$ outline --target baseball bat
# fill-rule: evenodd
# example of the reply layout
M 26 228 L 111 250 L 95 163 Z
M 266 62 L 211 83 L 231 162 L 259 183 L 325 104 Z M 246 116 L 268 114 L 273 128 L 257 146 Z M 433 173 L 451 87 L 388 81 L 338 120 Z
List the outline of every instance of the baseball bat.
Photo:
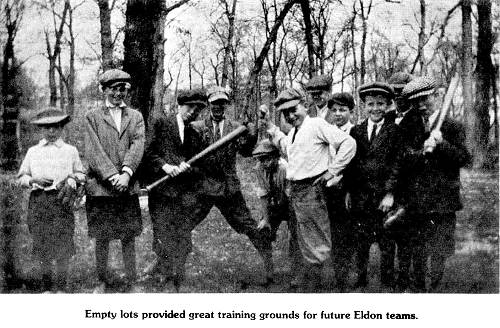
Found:
M 225 136 L 215 142 L 188 160 L 186 163 L 190 165 L 203 158 L 209 154 L 212 153 L 222 147 L 241 136 L 247 130 L 246 126 L 242 125 Z M 162 183 L 173 177 L 169 175 L 167 175 L 146 186 L 145 190 L 149 192 L 150 191 Z
M 443 100 L 442 108 L 441 108 L 438 120 L 437 124 L 436 122 L 435 130 L 440 131 L 442 125 L 448 114 L 454 94 L 459 83 L 459 76 L 457 72 L 450 82 L 450 84 Z

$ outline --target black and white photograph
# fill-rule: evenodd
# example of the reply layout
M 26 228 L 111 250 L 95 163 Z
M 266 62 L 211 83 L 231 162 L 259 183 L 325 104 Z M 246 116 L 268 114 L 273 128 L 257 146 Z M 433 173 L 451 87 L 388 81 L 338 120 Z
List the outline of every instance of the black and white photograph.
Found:
M 333 297 L 378 295 L 499 294 L 499 187 L 498 183 L 500 55 L 500 2 L 492 0 L 1 0 L 0 15 L 0 229 L 0 296 L 4 304 L 14 295 L 113 295 L 285 294 L 298 300 L 300 295 Z

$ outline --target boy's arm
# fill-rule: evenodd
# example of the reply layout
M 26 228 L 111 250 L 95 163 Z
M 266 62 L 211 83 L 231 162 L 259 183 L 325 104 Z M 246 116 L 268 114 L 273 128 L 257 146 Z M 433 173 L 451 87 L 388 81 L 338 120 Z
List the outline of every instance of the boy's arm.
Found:
M 18 181 L 19 184 L 24 187 L 30 187 L 31 185 L 31 178 L 32 180 L 31 173 L 30 164 L 31 158 L 31 154 L 30 150 L 28 150 L 26 155 L 22 162 L 17 175 Z
M 329 162 L 328 172 L 333 176 L 339 176 L 343 170 L 353 158 L 356 152 L 356 142 L 351 136 L 323 120 L 317 120 L 318 124 L 317 125 L 318 136 L 321 140 L 330 145 L 335 149 L 336 153 L 333 157 L 333 160 Z
M 126 169 L 129 168 L 132 172 L 135 172 L 140 163 L 144 153 L 145 141 L 145 126 L 142 114 L 137 113 L 139 116 L 135 128 L 133 132 L 133 137 L 130 145 L 128 150 L 125 155 L 122 165 L 122 169 L 130 174 L 131 172 Z

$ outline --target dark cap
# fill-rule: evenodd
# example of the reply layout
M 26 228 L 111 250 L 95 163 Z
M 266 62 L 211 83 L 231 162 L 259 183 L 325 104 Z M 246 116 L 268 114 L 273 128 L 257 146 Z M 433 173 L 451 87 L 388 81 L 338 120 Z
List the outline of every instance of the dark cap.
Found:
M 350 109 L 354 108 L 354 100 L 353 96 L 349 93 L 345 92 L 340 92 L 342 93 L 334 93 L 330 98 L 328 101 L 328 108 L 332 108 L 333 104 L 337 104 L 342 106 L 346 106 Z
M 332 80 L 329 76 L 325 75 L 319 75 L 311 78 L 306 85 L 305 88 L 308 92 L 323 91 L 330 91 L 331 89 Z
M 56 125 L 64 125 L 70 121 L 70 116 L 57 109 L 53 108 L 49 108 L 37 114 L 31 123 L 39 126 Z
M 217 100 L 225 100 L 229 102 L 229 96 L 225 88 L 219 86 L 215 86 L 211 88 L 207 91 L 208 102 L 213 102 Z
M 258 157 L 266 155 L 272 155 L 274 154 L 278 155 L 279 154 L 279 150 L 275 145 L 271 143 L 271 141 L 267 139 L 263 139 L 257 146 L 253 151 L 252 154 L 254 157 Z
M 121 70 L 117 69 L 110 69 L 103 73 L 100 77 L 99 81 L 101 85 L 103 88 L 110 87 L 111 87 L 117 84 L 128 84 L 129 88 L 130 87 L 131 77 L 129 74 Z
M 414 99 L 422 96 L 426 96 L 434 93 L 436 86 L 436 81 L 432 77 L 424 76 L 422 77 L 418 77 L 413 80 L 406 85 L 403 90 L 400 96 L 405 99 L 408 100 Z
M 390 99 L 394 98 L 394 91 L 392 87 L 388 84 L 384 82 L 368 82 L 370 83 L 366 83 L 359 87 L 358 91 L 360 98 L 363 98 L 368 95 L 382 95 L 387 97 Z
M 414 77 L 410 74 L 405 72 L 396 72 L 391 76 L 387 82 L 395 89 L 403 89 L 406 84 L 410 82 L 413 78 Z
M 303 100 L 305 96 L 301 91 L 294 88 L 288 88 L 280 93 L 276 99 L 275 98 L 274 104 L 275 108 L 279 111 L 297 106 Z
M 206 106 L 207 104 L 207 96 L 204 90 L 202 89 L 195 89 L 191 90 L 181 90 L 178 95 L 177 99 L 177 103 L 180 105 L 195 105 Z

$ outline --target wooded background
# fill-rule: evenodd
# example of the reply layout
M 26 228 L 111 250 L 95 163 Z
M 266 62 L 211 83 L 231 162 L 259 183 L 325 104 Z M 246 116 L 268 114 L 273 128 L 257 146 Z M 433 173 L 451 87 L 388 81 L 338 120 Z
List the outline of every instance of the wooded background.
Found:
M 48 106 L 59 106 L 70 115 L 87 108 L 101 98 L 96 77 L 104 70 L 115 67 L 124 69 L 132 75 L 131 105 L 142 112 L 147 121 L 155 112 L 173 109 L 178 89 L 222 85 L 230 90 L 234 106 L 231 115 L 238 119 L 254 120 L 257 107 L 263 103 L 270 105 L 280 90 L 290 86 L 301 87 L 312 75 L 325 74 L 332 76 L 334 90 L 356 93 L 356 88 L 367 81 L 386 80 L 395 72 L 404 71 L 417 75 L 431 75 L 439 81 L 440 92 L 444 93 L 451 78 L 457 73 L 461 75 L 461 85 L 454 99 L 451 115 L 465 123 L 467 130 L 467 145 L 474 157 L 474 168 L 495 167 L 498 160 L 498 91 L 500 51 L 497 41 L 500 25 L 499 3 L 495 0 L 472 0 L 420 1 L 397 0 L 183 0 L 177 1 L 142 0 L 2 0 L 0 9 L 1 81 L 0 111 L 2 115 L 0 149 L 2 169 L 16 170 L 19 158 L 20 119 L 32 112 Z M 381 28 L 381 17 L 385 17 L 385 27 Z

